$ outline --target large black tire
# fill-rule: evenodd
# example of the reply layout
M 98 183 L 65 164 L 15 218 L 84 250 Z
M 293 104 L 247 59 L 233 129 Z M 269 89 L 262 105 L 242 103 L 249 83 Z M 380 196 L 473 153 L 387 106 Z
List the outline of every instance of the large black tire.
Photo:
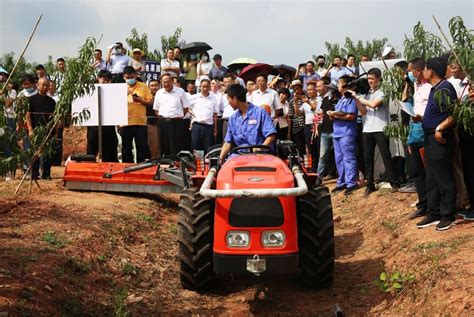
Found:
M 191 188 L 183 191 L 180 198 L 178 225 L 178 241 L 179 245 L 178 256 L 180 263 L 180 279 L 183 287 L 190 290 L 201 291 L 209 289 L 215 277 L 213 269 L 213 230 L 214 200 L 202 197 L 197 188 Z
M 334 232 L 333 217 L 330 193 L 327 187 L 320 186 L 308 190 L 307 194 L 299 197 L 297 206 L 298 218 L 299 265 L 301 272 L 300 279 L 305 285 L 316 288 L 325 288 L 332 285 L 334 272 Z

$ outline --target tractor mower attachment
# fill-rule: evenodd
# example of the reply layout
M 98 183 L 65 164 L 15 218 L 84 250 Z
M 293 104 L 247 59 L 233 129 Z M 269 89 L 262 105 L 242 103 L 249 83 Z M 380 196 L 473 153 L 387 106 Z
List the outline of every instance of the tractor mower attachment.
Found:
M 196 166 L 194 162 L 194 157 L 191 153 L 182 151 L 175 156 L 166 156 L 144 162 L 139 164 L 117 163 L 97 163 L 92 161 L 95 157 L 88 155 L 81 155 L 71 156 L 67 163 L 63 180 L 67 189 L 72 190 L 114 192 L 153 193 L 178 193 L 189 186 L 189 180 L 196 170 Z

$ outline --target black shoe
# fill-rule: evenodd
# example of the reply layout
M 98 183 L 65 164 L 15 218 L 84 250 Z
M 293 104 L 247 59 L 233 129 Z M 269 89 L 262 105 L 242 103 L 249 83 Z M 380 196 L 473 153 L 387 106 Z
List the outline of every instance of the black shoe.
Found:
M 425 218 L 418 223 L 417 222 L 417 226 L 419 229 L 428 227 L 434 225 L 438 225 L 438 224 L 440 221 L 440 217 L 438 216 L 433 216 L 432 214 L 428 214 L 424 217 Z
M 52 180 L 51 176 L 49 175 L 43 175 L 42 178 L 44 180 Z
M 345 186 L 336 187 L 330 192 L 335 193 L 337 193 L 344 190 L 345 188 L 346 190 L 346 186 L 344 185 Z
M 364 193 L 364 197 L 365 195 L 366 197 L 370 195 L 372 193 L 376 191 L 376 188 L 372 186 L 368 186 L 367 188 L 366 186 L 366 189 Z
M 409 220 L 412 220 L 416 218 L 425 216 L 427 213 L 428 212 L 424 209 L 417 209 L 416 211 L 409 216 Z
M 444 231 L 449 229 L 454 225 L 454 221 L 449 218 L 443 217 L 442 217 L 438 224 L 436 226 L 436 230 L 439 231 Z
M 356 185 L 357 186 L 347 187 L 344 193 L 344 195 L 348 196 L 349 195 L 356 190 L 357 190 L 358 186 Z

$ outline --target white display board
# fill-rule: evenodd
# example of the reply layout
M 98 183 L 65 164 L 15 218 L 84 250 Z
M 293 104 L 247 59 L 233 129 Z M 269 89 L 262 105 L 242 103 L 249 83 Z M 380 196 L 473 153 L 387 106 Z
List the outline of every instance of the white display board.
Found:
M 86 95 L 75 100 L 72 105 L 72 115 L 82 112 L 86 108 L 90 113 L 90 118 L 86 121 L 75 124 L 78 126 L 98 126 L 98 89 L 100 86 L 101 92 L 102 118 L 102 126 L 128 125 L 128 115 L 127 84 L 122 83 L 120 84 L 96 84 L 94 92 L 92 95 Z
M 403 61 L 403 59 L 391 59 L 389 60 L 385 60 L 385 63 L 381 60 L 373 61 L 361 62 L 359 65 L 359 72 L 360 74 L 368 72 L 371 68 L 377 68 L 381 71 L 387 70 L 386 69 L 385 64 L 386 64 L 389 69 L 393 67 L 397 62 Z

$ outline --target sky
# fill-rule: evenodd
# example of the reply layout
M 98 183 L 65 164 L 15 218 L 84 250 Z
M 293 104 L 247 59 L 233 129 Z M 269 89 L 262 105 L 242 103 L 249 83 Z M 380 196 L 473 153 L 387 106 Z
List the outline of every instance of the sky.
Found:
M 139 0 L 135 1 L 89 0 L 0 0 L 0 54 L 14 52 L 18 56 L 24 47 L 39 15 L 43 12 L 43 18 L 25 55 L 28 61 L 46 63 L 48 54 L 54 57 L 73 56 L 88 36 L 103 37 L 99 47 L 103 49 L 117 41 L 124 42 L 134 27 L 141 33 L 148 33 L 150 49 L 161 48 L 160 36 L 172 34 L 178 25 L 183 29 L 182 37 L 186 42 L 203 41 L 213 47 L 209 54 L 221 53 L 224 65 L 237 57 L 248 57 L 271 64 L 286 64 L 294 66 L 308 60 L 313 56 L 326 53 L 325 41 L 344 43 L 346 35 L 355 41 L 386 38 L 398 51 L 402 51 L 405 34 L 411 36 L 415 24 L 420 20 L 426 29 L 440 36 L 432 15 L 438 19 L 444 31 L 448 33 L 448 20 L 454 16 L 460 15 L 469 29 L 474 29 L 474 0 L 398 0 L 358 1 L 354 0 L 310 1 L 232 1 L 228 0 L 212 1 L 179 1 Z

